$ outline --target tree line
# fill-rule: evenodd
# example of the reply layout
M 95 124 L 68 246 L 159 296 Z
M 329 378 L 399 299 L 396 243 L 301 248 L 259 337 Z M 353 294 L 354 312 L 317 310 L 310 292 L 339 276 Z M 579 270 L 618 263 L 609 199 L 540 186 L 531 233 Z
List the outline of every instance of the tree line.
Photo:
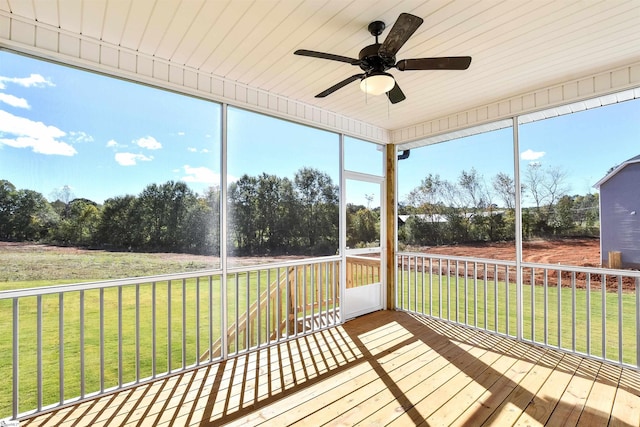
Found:
M 229 185 L 228 197 L 229 203 L 229 235 L 230 247 L 236 248 L 239 255 L 260 254 L 298 254 L 331 255 L 337 252 L 339 241 L 339 192 L 329 175 L 316 169 L 304 167 L 296 172 L 293 180 L 264 173 L 258 176 L 245 175 Z
M 497 173 L 489 182 L 473 168 L 467 171 L 463 170 L 455 181 L 444 180 L 437 174 L 429 174 L 409 194 L 405 202 L 399 208 L 399 214 L 409 215 L 399 231 L 399 242 L 412 245 L 434 245 L 511 240 L 515 239 L 515 212 L 516 190 L 514 179 L 506 173 Z M 524 239 L 579 236 L 599 236 L 599 194 L 569 195 L 566 172 L 556 167 L 544 167 L 538 163 L 531 163 L 524 171 L 521 182 L 522 216 L 522 230 Z
M 140 194 L 119 196 L 107 199 L 102 205 L 84 198 L 73 198 L 68 187 L 62 188 L 51 203 L 40 193 L 32 190 L 18 189 L 8 180 L 0 180 L 0 241 L 32 241 L 52 244 L 145 252 L 159 251 L 213 255 L 220 255 L 220 188 L 212 187 L 202 194 L 194 193 L 185 182 L 169 181 L 163 184 L 151 184 L 145 187 Z M 292 180 L 264 173 L 258 176 L 245 175 L 228 186 L 227 198 L 229 217 L 227 237 L 229 252 L 236 255 L 297 253 L 302 254 L 335 254 L 338 246 L 338 189 L 327 174 L 312 168 L 301 168 Z
M 18 189 L 8 180 L 0 180 L 0 241 L 31 241 L 63 245 L 146 252 L 156 251 L 216 255 L 220 252 L 220 189 L 212 186 L 202 194 L 195 193 L 183 182 L 170 181 L 146 186 L 139 195 L 114 196 L 101 204 L 82 198 L 73 198 L 69 186 L 57 192 L 51 204 L 42 194 L 32 190 Z M 227 206 L 229 214 L 227 229 L 227 246 L 230 254 L 240 255 L 289 254 L 328 255 L 337 253 L 339 241 L 339 190 L 326 173 L 306 167 L 297 171 L 292 179 L 264 173 L 254 176 L 244 175 L 227 187 Z M 498 173 L 488 182 L 474 168 L 461 172 L 456 181 L 448 181 L 435 174 L 428 174 L 399 207 L 399 215 L 407 215 L 399 229 L 399 242 L 412 245 L 434 245 L 489 241 L 513 240 L 515 235 L 515 183 L 508 174 Z M 521 193 L 526 207 L 522 211 L 522 229 L 524 238 L 578 236 L 598 236 L 598 194 L 568 196 L 565 173 L 556 168 L 544 168 L 538 164 L 531 164 L 523 174 Z M 358 205 L 347 205 L 347 246 L 354 248 L 379 244 L 380 210 Z

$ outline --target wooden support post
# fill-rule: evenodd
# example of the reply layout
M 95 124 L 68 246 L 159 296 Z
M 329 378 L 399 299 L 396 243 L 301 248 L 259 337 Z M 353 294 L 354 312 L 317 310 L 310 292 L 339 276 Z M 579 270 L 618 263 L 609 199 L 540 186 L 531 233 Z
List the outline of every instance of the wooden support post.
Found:
M 397 234 L 395 217 L 396 215 L 396 173 L 397 151 L 395 144 L 388 144 L 386 147 L 386 220 L 385 228 L 386 234 L 386 306 L 387 310 L 395 310 L 395 295 L 396 275 L 395 271 L 396 259 L 396 246 Z
M 612 269 L 621 269 L 622 267 L 622 255 L 620 251 L 609 251 L 608 254 L 608 267 Z

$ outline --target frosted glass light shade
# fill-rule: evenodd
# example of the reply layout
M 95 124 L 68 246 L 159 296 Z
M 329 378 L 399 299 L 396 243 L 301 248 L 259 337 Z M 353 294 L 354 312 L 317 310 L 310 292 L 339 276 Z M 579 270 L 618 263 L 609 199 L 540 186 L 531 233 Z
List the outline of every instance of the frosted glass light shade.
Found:
M 366 93 L 373 95 L 380 95 L 389 91 L 393 88 L 395 84 L 395 80 L 390 74 L 386 73 L 381 73 L 379 74 L 375 74 L 367 77 L 361 81 L 360 86 L 361 90 Z

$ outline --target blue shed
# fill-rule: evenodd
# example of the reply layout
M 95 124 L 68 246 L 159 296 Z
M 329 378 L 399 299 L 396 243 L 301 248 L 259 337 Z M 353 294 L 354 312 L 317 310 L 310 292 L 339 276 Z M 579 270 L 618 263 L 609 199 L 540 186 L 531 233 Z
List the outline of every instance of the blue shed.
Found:
M 600 192 L 600 243 L 602 266 L 609 266 L 608 255 L 610 251 L 621 251 L 623 268 L 640 268 L 640 154 L 620 164 L 594 185 Z

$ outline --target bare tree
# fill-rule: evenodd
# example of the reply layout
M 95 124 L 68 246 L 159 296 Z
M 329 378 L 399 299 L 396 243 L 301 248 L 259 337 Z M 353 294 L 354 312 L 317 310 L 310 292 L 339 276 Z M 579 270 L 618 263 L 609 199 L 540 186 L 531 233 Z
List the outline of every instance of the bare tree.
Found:
M 544 192 L 542 182 L 544 180 L 543 176 L 542 165 L 539 163 L 530 163 L 527 168 L 524 179 L 525 181 L 526 188 L 535 205 L 535 207 L 539 209 L 543 203 L 544 195 L 543 197 Z
M 567 173 L 559 167 L 548 167 L 544 168 L 540 163 L 530 163 L 525 174 L 525 181 L 526 187 L 537 209 L 546 206 L 553 206 L 563 196 L 567 194 L 569 190 L 568 184 L 566 183 Z
M 490 205 L 491 197 L 483 177 L 479 175 L 475 168 L 471 168 L 469 172 L 463 170 L 460 175 L 458 181 L 458 185 L 460 188 L 460 195 L 462 199 L 462 203 L 467 207 L 470 207 L 474 209 L 484 209 Z
M 524 177 L 527 192 L 535 204 L 535 228 L 539 232 L 545 233 L 549 232 L 551 228 L 550 224 L 554 206 L 562 197 L 568 193 L 569 187 L 566 182 L 567 172 L 558 167 L 549 167 L 543 168 L 540 163 L 532 163 L 528 167 Z
M 546 198 L 547 204 L 551 206 L 555 205 L 559 200 L 569 192 L 570 188 L 566 181 L 567 177 L 567 172 L 558 167 L 549 167 L 546 171 L 545 178 L 542 183 Z
M 409 204 L 417 208 L 427 208 L 436 205 L 440 199 L 441 193 L 441 188 L 443 182 L 438 174 L 434 175 L 430 174 L 421 181 L 420 185 L 411 191 L 408 196 L 408 200 Z
M 515 183 L 512 177 L 505 173 L 501 172 L 494 176 L 492 183 L 493 188 L 498 196 L 502 201 L 507 209 L 515 209 Z
M 75 197 L 70 186 L 65 184 L 62 188 L 56 189 L 52 191 L 51 196 L 54 200 L 58 200 L 62 202 L 67 206 Z

